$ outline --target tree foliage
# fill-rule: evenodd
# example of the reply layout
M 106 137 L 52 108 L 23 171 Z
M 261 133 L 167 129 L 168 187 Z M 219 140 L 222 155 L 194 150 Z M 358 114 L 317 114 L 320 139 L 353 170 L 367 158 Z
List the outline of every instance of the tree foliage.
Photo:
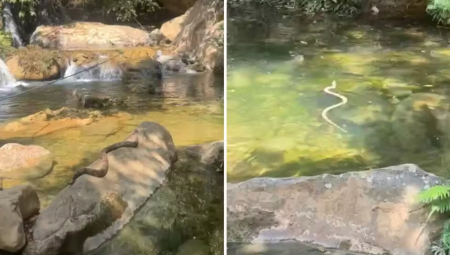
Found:
M 138 12 L 152 12 L 159 8 L 159 6 L 156 0 L 126 0 L 128 1 L 119 0 L 69 0 L 68 6 L 76 7 L 79 6 L 95 8 L 103 11 L 103 14 L 114 14 L 118 20 L 122 21 L 126 21 L 130 20 L 134 18 L 138 15 Z
M 345 16 L 351 16 L 356 14 L 361 8 L 361 0 L 228 0 L 229 6 L 232 7 L 238 7 L 244 4 L 261 4 L 268 5 L 272 6 L 299 10 L 304 12 L 308 14 L 315 14 L 321 12 L 327 13 L 329 12 Z

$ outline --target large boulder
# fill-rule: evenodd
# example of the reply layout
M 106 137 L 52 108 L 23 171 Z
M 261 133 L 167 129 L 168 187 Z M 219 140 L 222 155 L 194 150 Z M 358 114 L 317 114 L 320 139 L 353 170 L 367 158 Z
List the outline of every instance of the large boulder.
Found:
M 16 50 L 13 55 L 6 60 L 6 65 L 16 80 L 29 80 L 33 81 L 40 80 L 51 80 L 60 78 L 65 67 L 62 53 L 54 50 L 43 49 L 37 46 L 30 46 Z
M 223 24 L 224 12 L 223 1 L 219 0 L 198 0 L 184 19 L 181 30 L 178 34 L 174 42 L 179 52 L 188 52 L 204 65 L 208 70 L 223 71 L 223 34 Z
M 139 144 L 137 148 L 124 147 L 108 153 L 109 166 L 107 175 L 101 178 L 85 175 L 78 178 L 75 183 L 61 191 L 45 211 L 39 215 L 33 228 L 32 241 L 25 247 L 24 254 L 29 255 L 44 254 L 48 255 L 69 254 L 77 254 L 91 251 L 113 236 L 131 219 L 134 214 L 149 197 L 162 183 L 166 178 L 166 172 L 178 158 L 170 133 L 163 126 L 152 122 L 143 122 L 135 130 L 138 137 Z M 87 167 L 98 169 L 102 160 L 98 160 Z
M 164 23 L 161 27 L 161 33 L 170 40 L 173 42 L 181 30 L 184 22 L 186 18 L 189 13 L 189 9 L 185 14 L 182 15 L 172 19 Z
M 25 246 L 26 242 L 26 234 L 24 228 L 23 221 L 39 213 L 40 208 L 40 204 L 38 196 L 34 189 L 28 185 L 24 185 L 18 186 L 6 190 L 0 191 L 0 250 L 11 252 L 17 252 Z
M 167 180 L 148 200 L 125 227 L 112 239 L 90 254 L 94 255 L 111 254 L 117 255 L 142 254 L 188 254 L 192 255 L 211 254 L 223 255 L 223 224 L 224 216 L 223 211 L 224 174 L 216 171 L 214 166 L 207 163 L 202 163 L 201 159 L 206 155 L 211 155 L 211 147 L 218 148 L 221 143 L 223 151 L 223 142 L 214 142 L 192 146 L 177 148 L 179 159 L 167 173 Z M 213 158 L 220 157 L 218 152 Z
M 32 145 L 23 145 L 16 143 L 9 143 L 0 147 L 0 179 L 23 179 L 23 180 L 40 178 L 48 174 L 52 170 L 53 162 L 53 157 L 50 151 L 40 146 Z
M 56 26 L 39 26 L 32 35 L 29 44 L 38 45 L 44 48 L 60 49 L 64 50 L 81 49 L 103 49 L 140 46 L 147 46 L 151 41 L 149 34 L 146 31 L 126 26 L 114 25 L 106 25 L 101 23 L 91 22 L 76 22 L 68 25 Z
M 383 254 L 387 252 L 394 255 L 420 255 L 426 253 L 431 241 L 439 231 L 443 223 L 434 218 L 425 225 L 429 209 L 417 204 L 417 194 L 422 190 L 434 185 L 444 183 L 443 179 L 422 170 L 416 165 L 407 164 L 374 170 L 359 172 L 351 172 L 339 175 L 326 174 L 312 177 L 277 178 L 257 178 L 236 184 L 228 184 L 227 200 L 228 242 L 279 242 L 286 240 L 305 242 L 327 247 L 374 254 Z

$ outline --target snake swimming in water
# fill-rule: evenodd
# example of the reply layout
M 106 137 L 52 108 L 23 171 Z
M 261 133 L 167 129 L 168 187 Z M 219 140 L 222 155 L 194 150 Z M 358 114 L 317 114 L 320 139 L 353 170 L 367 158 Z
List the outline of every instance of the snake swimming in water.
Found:
M 327 116 L 328 111 L 343 105 L 347 103 L 347 101 L 348 101 L 346 97 L 334 92 L 330 91 L 332 89 L 336 89 L 337 85 L 336 86 L 336 81 L 333 80 L 332 85 L 328 87 L 326 87 L 323 91 L 328 94 L 332 95 L 341 99 L 343 101 L 339 103 L 331 106 L 323 110 L 321 115 L 323 119 L 329 123 L 331 125 L 337 128 L 346 133 L 347 133 L 347 131 L 340 127 L 329 119 Z
M 71 185 L 75 183 L 76 179 L 85 174 L 100 178 L 104 177 L 107 174 L 109 165 L 107 154 L 112 151 L 116 150 L 123 147 L 129 147 L 136 148 L 138 145 L 138 135 L 136 131 L 135 131 L 124 141 L 113 144 L 104 148 L 101 152 L 101 165 L 100 169 L 95 169 L 86 167 L 78 169 L 75 173 L 72 179 L 68 184 Z

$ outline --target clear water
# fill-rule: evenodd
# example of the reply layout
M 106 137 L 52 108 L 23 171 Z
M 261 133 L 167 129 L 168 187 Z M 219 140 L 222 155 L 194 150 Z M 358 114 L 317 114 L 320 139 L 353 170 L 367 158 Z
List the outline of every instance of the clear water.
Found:
M 56 164 L 50 174 L 40 179 L 27 181 L 19 180 L 3 180 L 3 187 L 7 188 L 24 183 L 32 184 L 37 191 L 41 201 L 41 208 L 45 209 L 54 197 L 65 187 L 77 168 L 88 165 L 99 157 L 99 153 L 105 146 L 124 140 L 142 121 L 153 121 L 161 124 L 169 130 L 177 147 L 199 144 L 224 139 L 223 90 L 223 77 L 210 74 L 196 75 L 168 75 L 163 78 L 161 92 L 157 94 L 134 93 L 119 81 L 77 82 L 69 81 L 43 87 L 21 95 L 0 101 L 0 145 L 13 142 L 43 146 L 54 154 Z M 187 167 L 181 163 L 169 176 L 169 182 L 159 189 L 130 222 L 114 239 L 102 246 L 95 254 L 174 254 L 182 244 L 191 239 L 199 238 L 210 250 L 220 250 L 217 246 L 223 245 L 223 188 L 216 188 L 223 184 L 223 176 L 208 176 L 208 172 L 196 165 Z M 118 115 L 108 116 L 86 126 L 62 128 L 39 136 L 40 127 L 32 127 L 28 130 L 16 132 L 1 132 L 5 125 L 18 119 L 48 108 L 56 110 L 62 107 L 79 107 L 71 94 L 74 88 L 92 95 L 105 96 L 115 96 L 126 100 L 127 107 L 117 108 L 122 112 Z M 160 205 L 156 213 L 163 213 L 164 225 L 154 226 L 155 215 L 154 204 Z M 15 91 L 0 91 L 0 98 L 10 95 Z M 32 83 L 30 87 L 41 85 L 43 83 Z M 169 238 L 176 235 L 176 240 Z
M 431 129 L 432 123 L 421 123 L 411 118 L 412 125 L 396 129 L 392 118 L 402 101 L 414 94 L 424 92 L 447 96 L 450 73 L 448 68 L 450 52 L 448 30 L 440 30 L 434 26 L 378 20 L 342 20 L 334 18 L 308 18 L 262 10 L 243 10 L 229 12 L 228 35 L 227 131 L 227 167 L 228 181 L 236 182 L 259 176 L 281 177 L 318 175 L 324 173 L 338 173 L 361 170 L 405 163 L 416 163 L 425 170 L 446 176 L 447 168 L 441 161 L 449 152 L 441 146 L 427 146 L 414 132 L 429 134 L 429 140 L 437 139 Z M 340 102 L 338 98 L 326 94 L 323 90 L 331 84 L 334 79 L 337 83 L 336 92 L 348 98 L 348 103 L 329 112 L 328 116 L 333 122 L 349 131 L 344 133 L 328 124 L 320 115 L 324 109 Z M 399 115 L 412 116 L 412 108 Z M 304 61 L 295 61 L 297 55 L 303 55 Z M 419 147 L 414 151 L 409 149 Z

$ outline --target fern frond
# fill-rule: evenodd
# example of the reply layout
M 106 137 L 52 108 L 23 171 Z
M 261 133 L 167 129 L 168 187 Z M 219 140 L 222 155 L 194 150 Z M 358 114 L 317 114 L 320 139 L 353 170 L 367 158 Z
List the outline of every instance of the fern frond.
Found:
M 445 213 L 450 211 L 450 201 L 448 200 L 436 200 L 431 203 L 431 210 L 433 213 L 436 212 L 441 213 Z
M 447 220 L 444 224 L 444 228 L 443 228 L 440 242 L 442 247 L 446 250 L 450 250 L 450 220 Z
M 436 200 L 441 200 L 449 198 L 450 194 L 450 186 L 438 185 L 430 188 L 419 193 L 419 194 L 418 198 L 420 202 L 428 204 Z

